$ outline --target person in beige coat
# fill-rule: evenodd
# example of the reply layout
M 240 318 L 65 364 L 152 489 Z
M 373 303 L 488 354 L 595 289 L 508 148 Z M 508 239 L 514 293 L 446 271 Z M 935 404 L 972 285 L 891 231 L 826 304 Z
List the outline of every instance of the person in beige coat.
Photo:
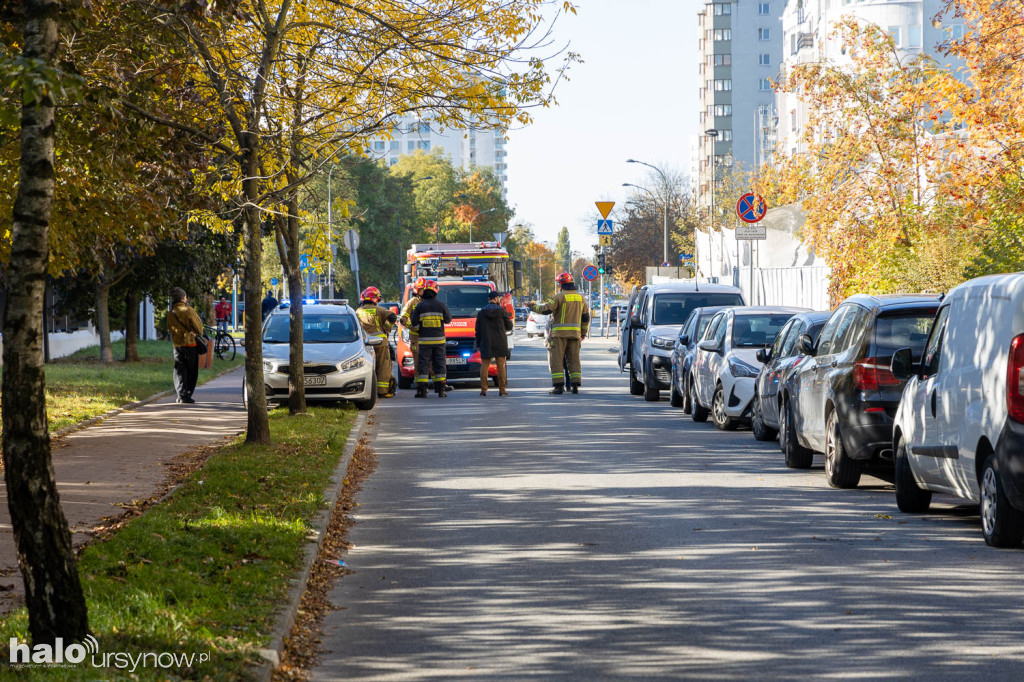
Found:
M 188 305 L 186 292 L 178 286 L 171 290 L 172 307 L 167 316 L 167 325 L 172 341 L 174 357 L 173 380 L 178 403 L 196 403 L 192 397 L 198 378 L 199 356 L 195 337 L 204 335 L 204 325 L 198 313 Z

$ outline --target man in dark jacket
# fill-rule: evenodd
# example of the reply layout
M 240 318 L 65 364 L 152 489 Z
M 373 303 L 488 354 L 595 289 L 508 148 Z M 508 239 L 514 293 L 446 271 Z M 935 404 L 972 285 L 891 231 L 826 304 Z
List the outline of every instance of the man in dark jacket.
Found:
M 431 367 L 434 375 L 434 385 L 439 397 L 446 397 L 446 337 L 444 325 L 453 321 L 446 303 L 436 298 L 440 287 L 436 281 L 429 280 L 424 284 L 423 299 L 412 312 L 410 319 L 412 327 L 418 329 L 419 337 L 419 358 L 417 364 L 417 392 L 415 397 L 424 399 L 427 395 L 427 385 Z
M 264 320 L 278 307 L 279 303 L 277 299 L 273 295 L 272 291 L 268 290 L 265 297 L 262 301 L 261 306 L 262 319 Z
M 500 304 L 502 293 L 493 290 L 488 297 L 488 304 L 478 312 L 475 327 L 475 340 L 481 356 L 481 395 L 486 396 L 489 371 L 492 359 L 497 365 L 499 396 L 507 396 L 506 383 L 506 361 L 509 355 L 507 333 L 513 331 L 514 325 L 507 312 Z

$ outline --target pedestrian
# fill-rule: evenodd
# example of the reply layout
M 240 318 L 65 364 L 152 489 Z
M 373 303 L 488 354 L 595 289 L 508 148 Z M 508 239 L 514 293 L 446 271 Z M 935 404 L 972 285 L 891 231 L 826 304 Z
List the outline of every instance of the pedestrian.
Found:
M 431 368 L 433 369 L 435 390 L 440 398 L 446 397 L 446 338 L 444 325 L 450 323 L 452 319 L 447 305 L 436 297 L 440 288 L 435 280 L 427 280 L 424 284 L 422 294 L 423 299 L 413 310 L 410 319 L 412 327 L 417 329 L 419 334 L 419 344 L 416 381 L 417 385 L 416 398 L 425 398 L 427 394 L 427 384 Z
M 197 312 L 189 306 L 186 292 L 181 287 L 176 287 L 171 290 L 172 307 L 167 316 L 167 326 L 172 340 L 174 361 L 173 370 L 173 381 L 178 403 L 196 403 L 192 397 L 198 378 L 198 365 L 199 355 L 196 340 L 196 336 L 202 336 L 204 331 L 203 323 Z
M 218 302 L 214 307 L 218 331 L 228 332 L 228 323 L 232 313 L 232 307 L 231 303 L 227 301 L 227 296 L 222 294 Z
M 261 306 L 262 319 L 265 321 L 269 314 L 278 307 L 279 301 L 274 296 L 272 290 L 268 290 L 265 297 L 262 301 Z
M 393 379 L 391 366 L 390 349 L 388 342 L 388 335 L 398 320 L 398 316 L 393 312 L 379 305 L 382 298 L 379 290 L 373 286 L 365 288 L 361 295 L 361 303 L 356 312 L 363 329 L 368 336 L 382 339 L 383 343 L 374 347 L 377 384 L 377 395 L 381 398 L 393 398 L 392 383 Z
M 424 285 L 427 280 L 423 277 L 419 277 L 414 282 L 412 288 L 412 294 L 404 306 L 401 312 L 400 321 L 409 334 L 409 344 L 414 364 L 414 376 L 417 376 L 418 362 L 419 335 L 418 331 L 412 327 L 411 318 L 412 312 L 415 308 L 422 300 L 422 292 Z
M 475 342 L 481 357 L 481 395 L 486 397 L 489 371 L 492 361 L 496 363 L 499 393 L 500 396 L 507 396 L 507 369 L 506 364 L 509 353 L 507 334 L 514 330 L 514 324 L 506 310 L 500 303 L 503 293 L 496 291 L 491 291 L 488 296 L 488 303 L 478 312 L 475 327 Z
M 576 290 L 571 273 L 563 272 L 556 277 L 557 292 L 552 298 L 541 304 L 531 303 L 527 306 L 534 312 L 552 315 L 551 321 L 552 337 L 548 352 L 549 356 L 549 366 L 553 387 L 550 393 L 554 395 L 562 395 L 565 391 L 564 385 L 566 376 L 565 364 L 567 363 L 572 394 L 578 393 L 582 374 L 580 360 L 581 341 L 585 336 L 589 327 L 590 317 L 583 298 Z

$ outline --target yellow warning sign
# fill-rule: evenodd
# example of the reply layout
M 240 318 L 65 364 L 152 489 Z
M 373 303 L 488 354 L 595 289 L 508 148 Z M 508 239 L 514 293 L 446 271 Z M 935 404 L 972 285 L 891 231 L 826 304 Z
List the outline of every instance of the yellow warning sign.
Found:
M 609 215 L 615 204 L 615 202 L 609 201 L 599 201 L 594 203 L 604 219 L 607 219 Z
M 611 235 L 599 235 L 599 246 L 611 246 L 611 242 L 612 240 Z

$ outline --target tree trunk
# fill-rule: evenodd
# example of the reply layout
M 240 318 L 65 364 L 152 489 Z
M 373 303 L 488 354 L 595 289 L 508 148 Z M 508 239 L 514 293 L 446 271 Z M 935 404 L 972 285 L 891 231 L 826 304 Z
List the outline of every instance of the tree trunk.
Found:
M 245 375 L 248 405 L 246 443 L 270 444 L 270 431 L 263 377 L 262 348 L 262 316 L 260 312 L 261 291 L 262 237 L 260 209 L 254 204 L 258 197 L 257 175 L 253 145 L 257 144 L 250 132 L 245 157 L 247 161 L 241 165 L 246 174 L 243 183 L 243 194 L 247 201 L 243 209 L 245 260 L 244 285 L 246 306 L 245 325 Z
M 138 321 L 140 303 L 138 293 L 134 290 L 129 290 L 126 295 L 125 314 L 125 362 L 139 362 L 140 358 L 138 352 L 139 328 Z
M 96 321 L 100 344 L 100 362 L 105 365 L 113 363 L 110 333 L 109 300 L 110 284 L 104 279 L 97 284 L 96 293 Z
M 293 415 L 305 413 L 306 409 L 304 385 L 303 326 L 302 302 L 304 298 L 302 275 L 300 264 L 300 251 L 298 205 L 297 198 L 293 195 L 287 203 L 287 216 L 280 219 L 286 226 L 284 233 L 284 241 L 287 246 L 287 253 L 282 255 L 281 261 L 285 266 L 288 281 L 289 297 L 292 303 L 289 309 L 290 356 L 289 367 L 289 413 Z
M 2 423 L 3 429 L 2 449 L 9 508 L 20 567 L 24 580 L 32 643 L 54 645 L 58 637 L 67 642 L 81 640 L 88 632 L 87 610 L 72 549 L 70 530 L 60 505 L 52 465 L 45 399 L 45 373 L 42 351 L 42 311 L 48 260 L 48 233 L 54 190 L 54 138 L 55 130 L 53 93 L 57 88 L 49 87 L 34 100 L 23 97 L 21 124 L 21 150 L 19 185 L 14 203 L 6 312 L 3 323 Z M 54 0 L 26 0 L 23 57 L 27 63 L 53 64 L 58 39 L 57 17 L 62 5 Z

